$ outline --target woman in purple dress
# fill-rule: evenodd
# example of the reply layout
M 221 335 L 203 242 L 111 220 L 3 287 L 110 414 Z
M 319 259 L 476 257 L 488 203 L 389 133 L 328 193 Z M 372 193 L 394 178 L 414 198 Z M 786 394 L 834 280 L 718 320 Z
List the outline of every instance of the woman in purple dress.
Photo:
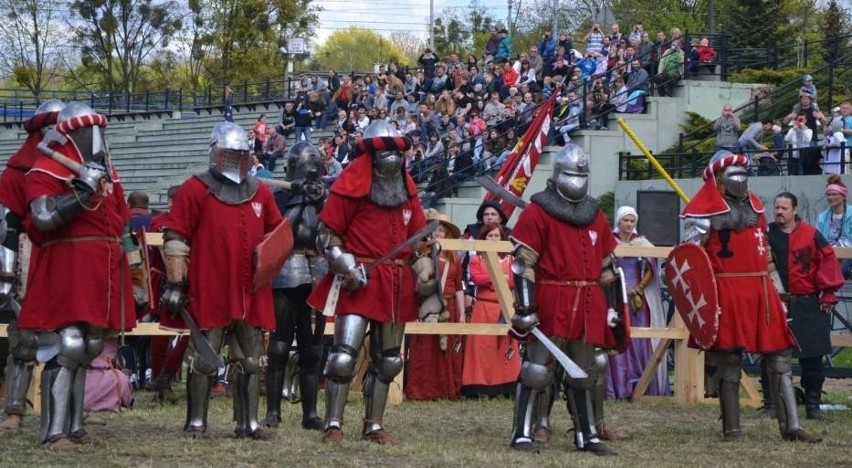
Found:
M 619 257 L 619 266 L 623 269 L 630 307 L 632 326 L 641 327 L 666 327 L 666 318 L 661 299 L 659 274 L 656 259 L 641 257 Z M 634 338 L 631 345 L 626 352 L 610 356 L 606 382 L 606 399 L 631 399 L 634 390 L 649 361 L 658 340 L 643 338 Z M 621 206 L 616 213 L 613 232 L 620 245 L 631 246 L 654 247 L 649 241 L 636 232 L 635 227 L 638 220 L 638 213 L 630 206 Z M 646 395 L 669 395 L 667 368 L 664 360 L 648 387 Z

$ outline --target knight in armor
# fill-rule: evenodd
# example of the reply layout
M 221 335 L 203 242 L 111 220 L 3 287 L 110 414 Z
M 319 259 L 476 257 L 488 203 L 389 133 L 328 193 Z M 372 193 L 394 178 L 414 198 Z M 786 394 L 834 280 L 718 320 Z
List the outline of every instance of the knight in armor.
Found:
M 286 156 L 286 180 L 293 184 L 292 190 L 278 190 L 274 195 L 280 212 L 289 220 L 294 232 L 294 249 L 278 276 L 272 282 L 276 327 L 270 335 L 267 347 L 266 396 L 267 402 L 266 427 L 276 427 L 280 424 L 282 392 L 287 380 L 286 370 L 294 337 L 297 345 L 298 367 L 298 383 L 302 409 L 302 425 L 303 429 L 322 430 L 322 421 L 317 412 L 317 394 L 321 363 L 323 355 L 322 341 L 324 333 L 325 316 L 311 308 L 306 301 L 314 285 L 327 271 L 328 265 L 323 256 L 318 254 L 316 244 L 319 221 L 318 215 L 327 196 L 327 191 L 321 180 L 323 162 L 318 148 L 308 141 L 301 141 L 292 146 Z
M 161 299 L 173 316 L 180 314 L 182 309 L 191 316 L 215 352 L 220 352 L 226 331 L 230 332 L 230 355 L 237 371 L 233 381 L 233 406 L 237 437 L 264 440 L 269 437 L 257 420 L 261 363 L 264 330 L 276 329 L 271 288 L 268 283 L 253 292 L 255 249 L 283 220 L 270 189 L 248 174 L 252 161 L 245 131 L 232 122 L 220 122 L 211 130 L 210 169 L 186 180 L 179 188 L 164 226 L 164 260 L 167 276 Z M 199 350 L 191 347 L 190 370 L 187 380 L 187 413 L 184 431 L 189 437 L 201 437 L 206 432 L 210 389 L 218 369 L 199 360 Z
M 0 430 L 19 429 L 26 412 L 26 398 L 35 362 L 36 344 L 32 334 L 19 334 L 16 322 L 20 301 L 18 270 L 19 265 L 20 237 L 23 231 L 23 221 L 28 213 L 24 189 L 25 175 L 42 155 L 37 149 L 44 133 L 56 123 L 57 115 L 64 105 L 61 100 L 51 99 L 39 105 L 32 117 L 23 123 L 23 128 L 29 135 L 19 150 L 11 156 L 0 178 L 0 257 L 0 314 L 8 324 L 7 330 L 10 346 L 10 350 L 5 369 L 5 385 L 7 392 L 4 408 L 5 418 L 0 424 Z
M 104 133 L 108 120 L 83 103 L 73 102 L 62 107 L 53 129 L 47 132 L 38 148 L 50 157 L 40 157 L 26 175 L 24 193 L 30 210 L 24 225 L 28 235 L 37 248 L 28 277 L 28 292 L 17 324 L 22 333 L 37 332 L 39 361 L 46 363 L 41 376 L 41 422 L 38 441 L 51 449 L 66 449 L 77 443 L 90 443 L 94 441 L 83 426 L 83 407 L 87 367 L 102 350 L 105 336 L 116 331 L 132 329 L 135 325 L 135 306 L 131 285 L 128 259 L 121 240 L 125 233 L 129 212 L 119 177 L 112 165 Z
M 404 153 L 412 143 L 384 121 L 376 121 L 367 128 L 357 147 L 359 156 L 352 162 L 331 187 L 329 196 L 319 216 L 317 248 L 328 259 L 330 272 L 317 285 L 307 301 L 311 306 L 335 318 L 335 337 L 324 372 L 326 379 L 326 414 L 323 442 L 338 443 L 343 440 L 343 414 L 351 380 L 355 377 L 356 364 L 368 327 L 370 331 L 369 355 L 370 365 L 364 381 L 365 409 L 362 437 L 374 443 L 389 444 L 395 441 L 384 428 L 383 419 L 390 383 L 403 367 L 400 349 L 406 322 L 421 320 L 428 321 L 444 311 L 435 273 L 435 256 L 416 254 L 421 246 L 406 247 L 388 260 L 377 262 L 423 230 L 426 224 L 415 184 L 404 168 Z
M 515 282 L 515 314 L 512 320 L 512 334 L 521 339 L 531 339 L 530 331 L 536 326 L 588 374 L 586 378 L 566 377 L 569 409 L 574 421 L 576 448 L 599 455 L 615 455 L 602 441 L 597 427 L 602 418 L 602 404 L 596 413 L 593 397 L 596 388 L 602 385 L 607 361 L 606 350 L 619 347 L 624 338 L 617 328 L 630 325 L 620 321 L 617 313 L 609 310 L 604 288 L 617 280 L 613 254 L 616 244 L 605 217 L 588 191 L 589 159 L 580 147 L 569 143 L 556 155 L 553 172 L 545 190 L 534 195 L 516 223 L 511 238 L 515 245 L 515 259 L 512 266 Z M 533 449 L 533 428 L 535 423 L 545 424 L 552 400 L 555 361 L 541 342 L 536 339 L 528 343 L 516 389 L 511 446 L 519 450 Z
M 720 313 L 715 343 L 707 349 L 708 360 L 717 366 L 719 377 L 719 397 L 724 441 L 737 441 L 741 438 L 739 392 L 742 369 L 743 352 L 761 354 L 767 365 L 769 376 L 769 393 L 774 400 L 780 433 L 784 440 L 814 443 L 822 440 L 807 433 L 799 424 L 790 361 L 794 339 L 788 327 L 784 308 L 773 280 L 777 276 L 766 234 L 767 226 L 762 201 L 748 187 L 748 156 L 721 151 L 714 155 L 703 174 L 704 184 L 682 211 L 687 242 L 699 244 L 707 253 L 716 283 Z

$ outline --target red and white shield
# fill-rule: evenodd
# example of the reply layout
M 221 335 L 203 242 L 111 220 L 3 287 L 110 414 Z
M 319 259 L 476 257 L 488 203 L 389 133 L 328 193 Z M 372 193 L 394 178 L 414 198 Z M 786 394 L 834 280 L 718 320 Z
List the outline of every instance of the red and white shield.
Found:
M 664 269 L 664 278 L 671 297 L 686 326 L 697 345 L 704 349 L 710 349 L 717 339 L 720 313 L 716 284 L 709 258 L 703 248 L 695 244 L 687 243 L 675 247 L 667 257 Z

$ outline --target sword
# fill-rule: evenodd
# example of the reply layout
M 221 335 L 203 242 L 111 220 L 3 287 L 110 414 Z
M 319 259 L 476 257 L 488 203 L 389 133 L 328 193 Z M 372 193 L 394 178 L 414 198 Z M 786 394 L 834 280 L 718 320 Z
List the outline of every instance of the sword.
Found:
M 578 379 L 587 378 L 588 374 L 584 371 L 574 362 L 557 346 L 536 326 L 531 329 L 530 331 L 546 348 L 572 378 Z
M 373 268 L 394 257 L 407 248 L 415 244 L 431 234 L 436 230 L 440 223 L 438 220 L 434 220 L 427 225 L 427 226 L 411 236 L 407 239 L 373 262 L 364 269 L 365 274 L 369 273 Z
M 491 177 L 486 175 L 476 177 L 473 179 L 489 192 L 495 196 L 509 203 L 518 208 L 524 209 L 529 203 L 515 194 L 509 191 L 499 184 Z
M 222 359 L 202 333 L 197 324 L 188 312 L 184 306 L 179 311 L 181 317 L 188 327 L 190 331 L 190 341 L 198 354 L 198 358 L 192 364 L 201 372 L 207 374 L 213 373 L 217 369 L 224 367 L 224 363 Z

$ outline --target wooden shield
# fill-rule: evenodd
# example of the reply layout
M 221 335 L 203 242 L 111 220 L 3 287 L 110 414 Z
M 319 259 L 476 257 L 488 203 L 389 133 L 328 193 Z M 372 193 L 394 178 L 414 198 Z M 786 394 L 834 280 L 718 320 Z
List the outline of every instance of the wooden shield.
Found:
M 670 295 L 696 344 L 705 350 L 711 348 L 717 339 L 718 333 L 720 308 L 718 301 L 717 286 L 709 258 L 703 248 L 696 244 L 686 243 L 675 247 L 667 257 L 664 269 L 664 279 Z
M 255 249 L 256 268 L 255 271 L 252 292 L 256 292 L 260 288 L 270 282 L 280 271 L 289 256 L 292 252 L 294 247 L 294 238 L 291 226 L 286 217 Z

